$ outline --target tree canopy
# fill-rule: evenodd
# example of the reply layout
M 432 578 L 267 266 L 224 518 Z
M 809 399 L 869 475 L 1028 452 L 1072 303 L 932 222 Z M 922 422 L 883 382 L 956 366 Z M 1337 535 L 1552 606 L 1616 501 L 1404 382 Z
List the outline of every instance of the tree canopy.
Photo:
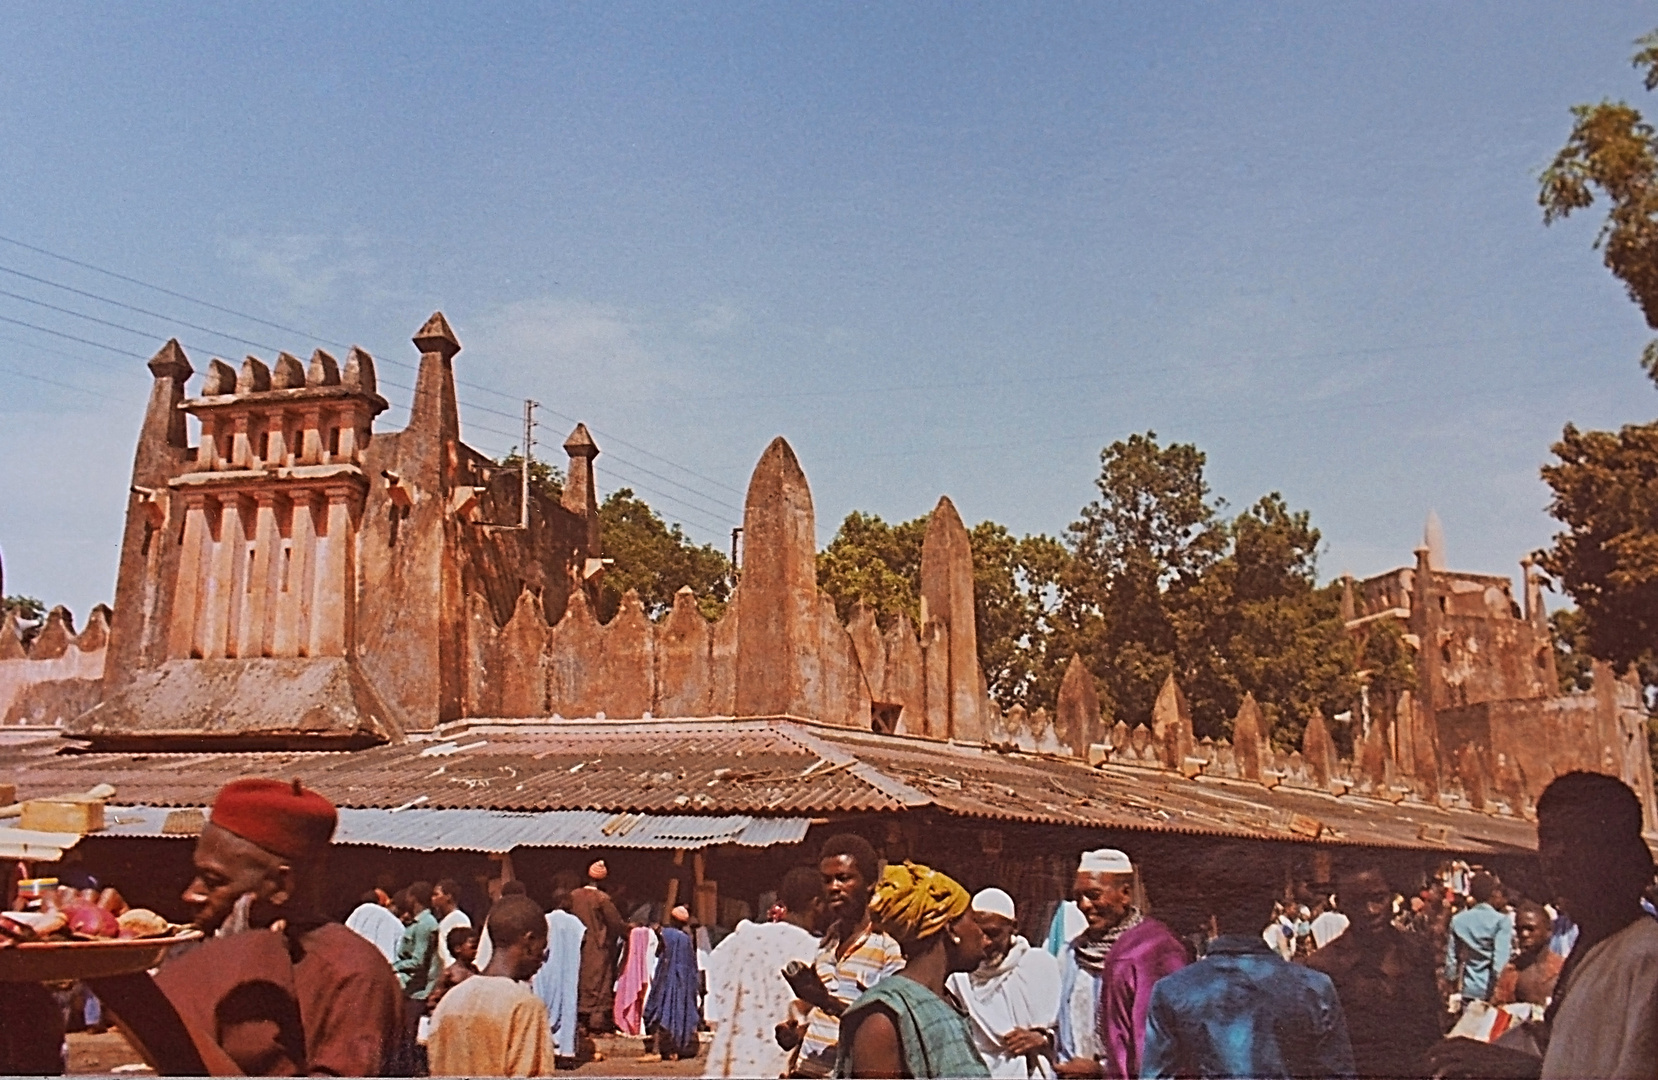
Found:
M 1573 106 L 1574 125 L 1566 143 L 1540 177 L 1539 201 L 1548 224 L 1594 205 L 1598 194 L 1609 202 L 1608 214 L 1595 242 L 1608 269 L 1624 284 L 1631 299 L 1640 307 L 1649 327 L 1658 331 L 1658 135 L 1638 110 L 1622 101 L 1603 100 L 1599 103 Z M 1643 71 L 1646 90 L 1658 89 L 1658 35 L 1657 31 L 1640 38 L 1631 64 Z M 1650 376 L 1658 383 L 1658 342 L 1657 338 L 1644 349 L 1642 364 Z
M 1627 425 L 1618 432 L 1580 431 L 1570 424 L 1552 449 L 1558 460 L 1542 468 L 1543 477 L 1554 493 L 1549 512 L 1566 526 L 1540 555 L 1542 565 L 1574 600 L 1581 616 L 1566 628 L 1580 648 L 1621 668 L 1635 664 L 1646 686 L 1658 685 L 1658 424 Z
M 670 525 L 630 489 L 622 487 L 607 497 L 599 507 L 605 558 L 612 560 L 602 580 L 597 615 L 601 622 L 608 622 L 616 613 L 626 591 L 636 589 L 648 616 L 659 618 L 671 608 L 676 591 L 689 585 L 704 616 L 714 619 L 722 613 L 731 591 L 731 568 L 729 559 L 710 544 L 696 545 L 677 523 Z
M 1296 745 L 1308 714 L 1317 707 L 1330 716 L 1354 708 L 1358 693 L 1357 664 L 1366 662 L 1373 684 L 1411 686 L 1412 670 L 1404 641 L 1383 631 L 1371 636 L 1365 657 L 1355 657 L 1341 618 L 1339 586 L 1316 586 L 1317 553 L 1321 539 L 1307 512 L 1292 510 L 1278 493 L 1268 494 L 1230 521 L 1204 479 L 1205 456 L 1191 444 L 1164 445 L 1149 431 L 1114 443 L 1102 450 L 1097 499 L 1086 506 L 1062 539 L 1041 535 L 1017 537 L 999 523 L 983 521 L 972 529 L 979 655 L 991 694 L 1002 706 L 1053 707 L 1068 658 L 1078 653 L 1096 677 L 1104 712 L 1134 724 L 1147 719 L 1164 678 L 1174 673 L 1187 693 L 1198 735 L 1223 736 L 1245 693 L 1255 694 L 1275 738 L 1284 746 Z M 871 514 L 853 512 L 819 557 L 819 580 L 844 619 L 859 601 L 875 609 L 884 626 L 900 612 L 917 618 L 924 517 L 892 525 Z
M 1590 681 L 1589 657 L 1604 659 L 1621 669 L 1633 665 L 1649 690 L 1658 684 L 1658 423 L 1628 425 L 1617 432 L 1581 431 L 1569 423 L 1552 450 L 1556 459 L 1541 470 L 1554 495 L 1549 512 L 1566 527 L 1539 556 L 1543 567 L 1576 603 L 1577 611 L 1555 613 L 1552 620 L 1562 683 L 1584 689 Z M 1658 131 L 1625 101 L 1573 106 L 1574 124 L 1566 144 L 1541 176 L 1539 199 L 1547 224 L 1593 205 L 1603 195 L 1610 206 L 1596 241 L 1608 269 L 1621 281 L 1652 329 L 1658 330 Z M 1649 92 L 1658 88 L 1658 33 L 1638 38 L 1632 60 Z M 1642 366 L 1658 383 L 1658 338 L 1645 347 Z

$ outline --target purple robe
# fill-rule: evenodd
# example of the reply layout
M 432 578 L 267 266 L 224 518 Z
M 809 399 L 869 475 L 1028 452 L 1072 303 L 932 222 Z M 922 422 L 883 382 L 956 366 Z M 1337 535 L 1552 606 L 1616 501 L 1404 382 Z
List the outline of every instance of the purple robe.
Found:
M 1163 923 L 1148 917 L 1120 937 L 1105 958 L 1101 979 L 1097 1026 L 1102 1051 L 1101 1062 L 1106 1078 L 1138 1078 L 1153 985 L 1160 979 L 1188 965 L 1186 948 Z

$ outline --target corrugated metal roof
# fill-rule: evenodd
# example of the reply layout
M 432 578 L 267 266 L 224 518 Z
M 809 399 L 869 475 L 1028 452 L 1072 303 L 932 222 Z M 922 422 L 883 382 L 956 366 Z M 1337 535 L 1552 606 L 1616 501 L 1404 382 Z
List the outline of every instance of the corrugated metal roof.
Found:
M 413 742 L 350 752 L 88 754 L 63 752 L 66 742 L 0 746 L 0 780 L 13 781 L 24 798 L 112 783 L 122 798 L 157 806 L 203 806 L 231 778 L 248 775 L 298 777 L 343 808 L 419 811 L 591 812 L 609 817 L 625 812 L 700 823 L 683 829 L 721 829 L 708 823 L 742 815 L 760 821 L 931 807 L 961 817 L 1040 824 L 1343 843 L 1472 853 L 1535 849 L 1535 828 L 1523 820 L 1414 803 L 1393 804 L 1353 794 L 1333 795 L 1120 765 L 1092 768 L 1072 760 L 837 728 L 786 719 L 532 722 L 478 721 L 440 741 Z M 692 846 L 704 832 L 661 838 L 665 846 Z M 506 828 L 495 819 L 465 819 L 468 830 Z
M 297 777 L 341 806 L 396 807 L 418 800 L 424 808 L 476 808 L 509 810 L 602 809 L 618 811 L 774 815 L 900 809 L 905 804 L 789 738 L 780 725 L 738 720 L 717 725 L 698 722 L 595 723 L 476 734 L 445 743 L 408 743 L 348 752 L 38 754 L 30 746 L 15 758 L 0 748 L 0 779 L 16 781 L 22 797 L 83 789 L 104 781 L 153 805 L 204 805 L 227 780 L 244 775 Z
M 810 819 L 797 817 L 757 819 L 744 815 L 713 817 L 579 811 L 516 812 L 478 809 L 409 809 L 405 810 L 342 808 L 335 842 L 422 851 L 458 850 L 500 853 L 523 847 L 694 849 L 722 844 L 759 847 L 800 842 L 810 826 Z M 189 838 L 192 834 L 168 827 L 169 817 L 176 821 L 181 813 L 176 807 L 118 806 L 106 810 L 106 828 L 97 836 Z

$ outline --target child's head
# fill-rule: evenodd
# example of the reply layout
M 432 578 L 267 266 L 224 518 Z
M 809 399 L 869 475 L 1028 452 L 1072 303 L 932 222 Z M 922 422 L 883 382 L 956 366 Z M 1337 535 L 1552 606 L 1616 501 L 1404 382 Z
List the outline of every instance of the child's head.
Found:
M 450 953 L 457 961 L 472 964 L 476 959 L 479 943 L 479 934 L 476 929 L 469 927 L 455 927 L 448 932 L 446 944 Z

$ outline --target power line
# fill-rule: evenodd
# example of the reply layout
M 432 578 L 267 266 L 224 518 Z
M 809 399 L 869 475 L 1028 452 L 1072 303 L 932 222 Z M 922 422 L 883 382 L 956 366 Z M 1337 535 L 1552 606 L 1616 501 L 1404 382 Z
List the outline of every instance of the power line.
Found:
M 55 330 L 22 320 L 0 315 L 0 321 L 34 330 L 68 340 L 106 350 L 116 354 L 142 360 L 146 358 L 141 354 L 118 348 L 63 332 Z
M 42 255 L 97 273 L 214 310 L 276 329 L 306 337 L 312 336 L 306 332 L 184 294 L 163 287 L 5 236 L 0 235 L 0 241 Z
M 0 271 L 35 282 L 148 316 L 171 322 L 246 345 L 274 352 L 282 352 L 279 348 L 260 342 L 244 338 L 143 308 L 34 275 L 0 264 Z M 16 296 L 6 292 L 4 295 Z
M 99 348 L 134 359 L 144 359 L 143 355 L 24 321 L 0 315 L 0 320 L 34 330 Z M 616 474 L 629 486 L 637 490 L 647 492 L 661 499 L 700 513 L 707 512 L 706 508 L 695 506 L 681 499 L 655 489 L 616 469 Z M 109 397 L 98 392 L 13 370 L 15 375 L 103 397 Z M 510 439 L 515 438 L 515 434 L 485 425 L 467 422 L 464 425 L 468 432 L 483 432 Z M 680 515 L 688 522 L 716 533 L 722 532 L 724 527 L 710 524 L 703 520 L 689 515 Z M 414 393 L 415 389 L 387 380 L 385 384 Z M 618 458 L 618 462 L 648 473 L 649 471 Z M 496 454 L 497 458 L 506 455 Z
M 2 242 L 165 295 L 336 347 L 343 350 L 351 345 L 213 303 L 12 238 L 0 235 Z M 0 265 L 0 270 L 43 284 L 164 320 L 172 321 L 229 340 L 274 352 L 282 351 L 276 347 L 151 311 L 112 298 Z M 706 482 L 739 495 L 744 494 L 741 490 L 606 432 L 596 432 L 608 441 L 620 444 Z M 519 400 L 515 395 L 466 380 L 455 379 L 457 385 L 515 401 Z M 516 420 L 518 415 L 467 401 L 469 408 Z M 418 366 L 385 354 L 376 359 L 412 370 Z M 663 477 L 665 482 L 687 491 L 696 491 L 682 482 Z M 574 424 L 576 419 L 552 410 L 548 410 Z M 44 303 L 25 297 L 17 297 L 31 303 Z M 145 332 L 118 327 L 147 336 Z
M 742 490 L 697 472 L 646 449 L 595 428 L 593 434 L 603 436 L 608 443 L 612 441 L 637 451 L 714 485 L 739 495 L 745 494 Z M 579 423 L 577 418 L 562 413 L 548 407 L 547 411 L 570 423 Z M 677 481 L 668 481 L 688 490 L 695 490 Z
M 110 395 L 83 387 L 47 378 L 27 372 L 18 370 L 8 365 L 0 369 L 14 376 L 62 388 L 114 402 L 119 400 Z

